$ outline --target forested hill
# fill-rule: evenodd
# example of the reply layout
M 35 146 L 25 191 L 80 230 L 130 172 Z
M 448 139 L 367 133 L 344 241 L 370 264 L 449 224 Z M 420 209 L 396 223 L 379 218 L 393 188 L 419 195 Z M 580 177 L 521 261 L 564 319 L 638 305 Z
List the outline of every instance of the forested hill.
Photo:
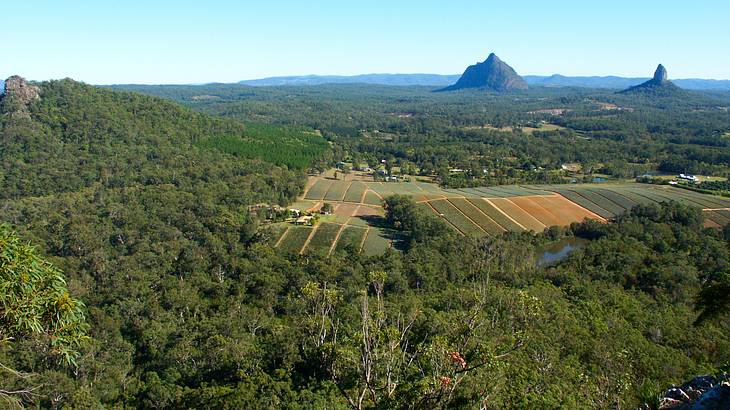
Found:
M 70 80 L 38 83 L 40 97 L 27 102 L 24 107 L 10 107 L 12 89 L 3 100 L 4 111 L 24 111 L 26 116 L 5 112 L 0 122 L 3 163 L 0 178 L 4 187 L 0 198 L 13 198 L 71 191 L 97 184 L 106 187 L 163 184 L 192 184 L 191 168 L 210 177 L 227 173 L 238 176 L 256 173 L 270 174 L 271 162 L 300 170 L 325 155 L 326 143 L 322 138 L 296 130 L 264 129 L 255 126 L 251 133 L 241 122 L 216 118 L 185 108 L 167 100 L 125 92 L 115 92 L 90 86 Z M 238 156 L 255 159 L 249 162 L 236 161 L 231 157 L 206 148 L 216 145 L 215 139 L 238 140 L 250 150 L 237 152 Z M 292 135 L 288 147 L 279 134 Z M 290 197 L 296 193 L 294 188 L 284 196 Z M 272 173 L 288 173 L 284 168 Z

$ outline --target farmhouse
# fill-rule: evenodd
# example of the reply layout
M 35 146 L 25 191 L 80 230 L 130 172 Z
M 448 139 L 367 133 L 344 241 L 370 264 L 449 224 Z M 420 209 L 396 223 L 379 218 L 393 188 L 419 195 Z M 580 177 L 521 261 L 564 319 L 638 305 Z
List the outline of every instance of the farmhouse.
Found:
M 313 217 L 308 215 L 306 215 L 298 218 L 294 223 L 296 225 L 310 225 L 313 219 Z
M 686 174 L 682 173 L 683 174 L 679 174 L 678 178 L 689 181 L 697 182 L 698 180 L 698 178 L 694 175 L 690 174 Z

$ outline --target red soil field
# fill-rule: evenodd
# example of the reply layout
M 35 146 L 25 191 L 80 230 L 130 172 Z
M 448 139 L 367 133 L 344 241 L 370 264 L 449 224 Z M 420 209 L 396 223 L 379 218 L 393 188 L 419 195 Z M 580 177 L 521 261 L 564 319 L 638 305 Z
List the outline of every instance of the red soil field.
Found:
M 379 213 L 377 209 L 365 206 L 360 206 L 360 207 L 353 216 L 369 216 L 378 215 Z
M 335 215 L 344 216 L 349 217 L 354 215 L 356 211 L 359 206 L 358 204 L 346 203 L 342 203 L 338 206 L 337 206 L 334 212 Z
M 568 225 L 574 222 L 580 222 L 587 218 L 601 220 L 603 219 L 561 196 L 546 196 L 544 197 L 536 197 L 530 198 L 551 212 L 560 223 L 560 225 Z
M 545 225 L 549 227 L 555 225 L 563 225 L 559 219 L 552 213 L 542 206 L 536 199 L 537 197 L 515 197 L 508 199 L 518 206 Z
M 489 201 L 490 202 L 512 218 L 518 223 L 527 229 L 537 232 L 542 232 L 546 226 L 521 208 L 509 200 L 504 198 L 490 198 Z

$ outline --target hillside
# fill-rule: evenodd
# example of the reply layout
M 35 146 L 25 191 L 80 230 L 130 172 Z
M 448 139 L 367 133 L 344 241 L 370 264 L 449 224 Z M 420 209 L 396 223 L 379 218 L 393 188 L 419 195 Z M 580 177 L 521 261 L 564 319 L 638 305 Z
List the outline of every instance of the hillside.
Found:
M 240 173 L 247 169 L 271 168 L 270 162 L 296 169 L 300 169 L 323 155 L 327 148 L 323 138 L 297 130 L 268 131 L 258 128 L 249 133 L 240 122 L 215 118 L 184 108 L 165 100 L 134 94 L 108 91 L 69 80 L 55 81 L 26 86 L 23 79 L 21 90 L 36 88 L 38 96 L 18 101 L 10 87 L 2 100 L 3 117 L 0 124 L 2 135 L 2 179 L 5 187 L 0 198 L 16 198 L 22 196 L 38 196 L 78 190 L 97 184 L 108 187 L 173 183 L 179 185 L 193 185 L 194 178 L 190 173 L 190 167 L 198 167 L 197 172 L 216 167 L 218 172 Z M 248 147 L 237 154 L 254 161 L 245 162 L 196 147 L 221 138 L 240 141 Z
M 481 88 L 498 92 L 504 92 L 516 90 L 523 90 L 528 88 L 527 83 L 516 73 L 514 69 L 500 59 L 492 52 L 485 61 L 468 67 L 456 83 L 440 90 L 441 91 L 451 91 L 470 88 Z
M 707 322 L 695 327 L 699 311 L 694 305 L 705 284 L 720 283 L 730 258 L 721 222 L 729 222 L 726 211 L 711 215 L 709 226 L 698 207 L 724 207 L 727 202 L 666 187 L 605 189 L 601 186 L 557 185 L 549 188 L 594 210 L 589 212 L 553 194 L 531 200 L 540 187 L 523 187 L 529 181 L 562 180 L 560 164 L 569 159 L 623 158 L 627 162 L 607 164 L 618 174 L 633 157 L 661 159 L 674 166 L 687 166 L 664 145 L 692 147 L 697 168 L 723 169 L 725 147 L 700 148 L 722 127 L 726 112 L 718 111 L 617 111 L 608 124 L 601 106 L 579 94 L 525 92 L 525 99 L 492 93 L 433 93 L 427 88 L 393 89 L 351 85 L 255 90 L 247 86 L 145 87 L 230 119 L 215 118 L 159 98 L 93 87 L 68 80 L 26 84 L 17 79 L 0 118 L 0 174 L 6 190 L 0 198 L 0 222 L 10 223 L 22 242 L 36 245 L 37 254 L 64 272 L 71 297 L 84 303 L 90 340 L 80 346 L 76 365 L 65 365 L 31 339 L 18 338 L 0 351 L 0 364 L 29 373 L 39 394 L 23 399 L 29 407 L 158 408 L 347 408 L 360 396 L 366 408 L 410 408 L 453 408 L 483 404 L 497 408 L 596 408 L 635 407 L 660 387 L 714 371 L 729 360 L 730 334 L 720 306 L 707 305 Z M 273 163 L 287 158 L 277 144 L 299 160 L 332 164 L 346 159 L 430 170 L 446 184 L 486 181 L 499 187 L 452 190 L 431 184 L 341 181 L 323 175 L 305 186 L 303 168 Z M 250 208 L 258 203 L 290 204 L 297 195 L 339 205 L 315 227 L 290 225 L 282 241 L 268 216 L 279 217 L 274 208 Z M 580 113 L 544 130 L 464 128 L 536 117 L 530 111 L 571 102 Z M 568 240 L 582 246 L 553 265 L 538 265 L 539 256 Z M 379 207 L 346 227 L 337 223 L 348 205 L 355 215 L 364 205 Z M 317 160 L 306 141 L 316 147 L 324 140 L 301 123 L 323 131 L 333 145 Z M 20 388 L 27 379 L 3 377 L 3 388 Z M 595 218 L 579 223 L 591 212 L 607 212 L 615 224 Z M 257 117 L 289 126 L 243 124 Z M 690 125 L 698 135 L 691 142 L 678 140 Z M 555 218 L 547 208 L 574 213 L 571 218 Z M 393 250 L 381 232 L 398 239 L 398 252 Z M 460 233 L 481 229 L 495 233 L 478 237 Z M 387 385 L 390 375 L 392 393 L 371 386 Z M 471 170 L 451 176 L 450 166 Z M 622 140 L 629 130 L 637 145 Z M 593 98 L 621 97 L 607 92 Z M 683 203 L 665 203 L 674 196 Z

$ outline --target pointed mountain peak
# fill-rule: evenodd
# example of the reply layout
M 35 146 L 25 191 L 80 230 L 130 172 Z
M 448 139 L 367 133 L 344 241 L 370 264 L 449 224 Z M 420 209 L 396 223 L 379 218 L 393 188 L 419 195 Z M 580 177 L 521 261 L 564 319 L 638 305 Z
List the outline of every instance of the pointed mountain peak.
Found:
M 498 58 L 494 53 L 490 53 L 487 59 L 483 62 L 472 65 L 467 68 L 459 80 L 454 84 L 439 91 L 449 91 L 467 88 L 482 88 L 494 91 L 501 92 L 528 88 L 527 84 L 522 77 L 519 76 L 512 67 Z
M 648 94 L 654 96 L 669 96 L 678 95 L 682 93 L 681 89 L 668 80 L 668 76 L 666 68 L 661 64 L 659 64 L 654 74 L 653 78 L 641 84 L 628 88 L 620 93 L 633 94 L 639 93 Z
M 654 82 L 658 83 L 662 83 L 668 81 L 668 78 L 667 71 L 663 65 L 659 64 L 654 74 L 653 78 Z

